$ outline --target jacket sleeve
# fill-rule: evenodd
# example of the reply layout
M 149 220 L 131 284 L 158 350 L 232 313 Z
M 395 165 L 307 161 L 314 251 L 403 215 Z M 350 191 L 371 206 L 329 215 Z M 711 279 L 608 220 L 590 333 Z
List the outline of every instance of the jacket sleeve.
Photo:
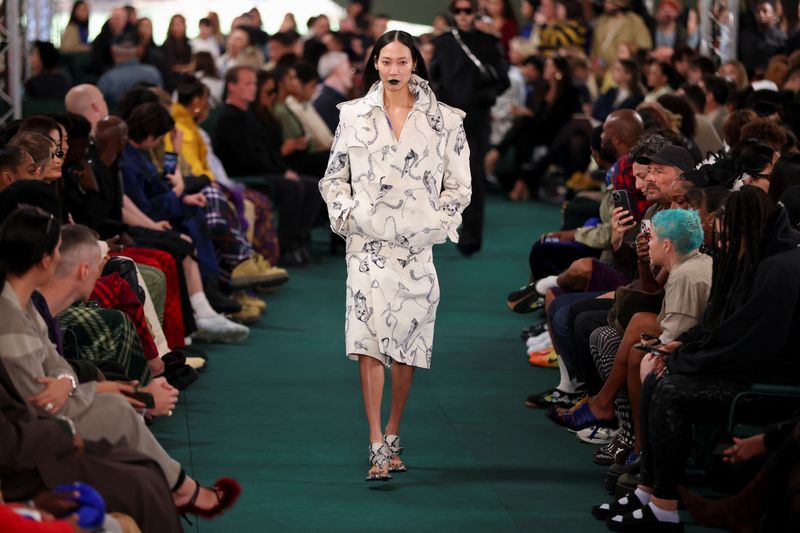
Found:
M 750 295 L 731 316 L 716 328 L 705 341 L 685 342 L 697 337 L 697 328 L 693 328 L 677 339 L 684 343 L 668 358 L 667 365 L 672 372 L 685 374 L 704 373 L 732 374 L 742 372 L 773 361 L 780 356 L 793 332 L 793 320 L 800 290 L 800 281 L 792 265 L 775 261 L 771 265 L 761 264 L 755 277 Z M 764 302 L 770 302 L 765 307 Z
M 123 158 L 120 165 L 123 181 L 123 186 L 125 193 L 137 206 L 143 212 L 154 220 L 172 219 L 182 216 L 182 204 L 180 199 L 171 189 L 149 198 L 146 194 L 144 188 L 145 176 L 141 173 L 141 168 L 128 158 Z
M 439 199 L 440 209 L 443 213 L 443 217 L 449 238 L 454 242 L 458 242 L 457 228 L 461 224 L 463 211 L 469 205 L 471 198 L 471 185 L 472 181 L 469 161 L 470 151 L 463 124 L 463 120 L 459 118 L 456 126 L 450 129 L 446 142 L 444 158 L 445 165 L 442 185 L 443 189 Z
M 347 232 L 347 221 L 350 211 L 354 205 L 352 195 L 350 162 L 344 133 L 348 126 L 346 122 L 345 113 L 342 111 L 334 137 L 327 168 L 324 176 L 319 183 L 319 190 L 327 206 L 331 229 L 336 233 L 344 237 Z

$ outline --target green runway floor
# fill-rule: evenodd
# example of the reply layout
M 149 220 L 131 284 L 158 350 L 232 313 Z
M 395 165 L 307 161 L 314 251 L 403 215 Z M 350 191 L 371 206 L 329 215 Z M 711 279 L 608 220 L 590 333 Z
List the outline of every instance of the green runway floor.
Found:
M 187 530 L 227 532 L 342 531 L 525 531 L 562 532 L 606 531 L 590 514 L 590 506 L 608 498 L 599 485 L 605 470 L 591 462 L 592 448 L 546 420 L 543 413 L 523 407 L 524 396 L 558 384 L 558 370 L 531 368 L 518 333 L 540 316 L 512 314 L 505 306 L 505 294 L 528 280 L 527 254 L 533 238 L 558 226 L 559 207 L 536 204 L 512 204 L 499 198 L 489 198 L 484 252 L 470 259 L 463 259 L 452 244 L 436 247 L 435 258 L 443 296 L 438 315 L 432 370 L 418 372 L 404 420 L 402 439 L 409 471 L 386 483 L 365 483 L 368 438 L 357 376 L 357 365 L 344 357 L 343 327 L 345 270 L 343 258 L 326 255 L 320 264 L 291 272 L 291 282 L 268 299 L 269 311 L 243 346 L 209 346 L 211 366 L 184 396 L 173 418 L 159 420 L 154 429 L 167 448 L 198 479 L 209 484 L 219 476 L 235 476 L 245 490 L 235 510 L 213 521 L 201 521 Z

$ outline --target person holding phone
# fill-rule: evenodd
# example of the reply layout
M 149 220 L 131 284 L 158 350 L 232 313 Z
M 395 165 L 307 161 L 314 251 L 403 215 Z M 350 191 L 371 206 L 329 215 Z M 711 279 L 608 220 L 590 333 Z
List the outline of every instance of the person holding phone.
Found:
M 592 400 L 571 413 L 554 408 L 547 415 L 556 422 L 576 431 L 594 425 L 610 425 L 617 414 L 621 420 L 623 435 L 627 439 L 625 451 L 638 450 L 640 440 L 635 438 L 641 381 L 639 366 L 652 368 L 656 355 L 637 349 L 633 346 L 641 340 L 641 332 L 649 333 L 660 339 L 658 344 L 668 344 L 699 321 L 707 303 L 711 285 L 712 259 L 698 251 L 704 237 L 700 215 L 696 211 L 678 210 L 668 210 L 657 213 L 652 221 L 651 237 L 649 244 L 651 262 L 669 272 L 660 313 L 638 313 L 630 320 L 623 335 L 611 326 L 595 329 L 590 338 L 592 353 L 601 376 L 606 375 L 607 379 L 602 389 Z M 627 386 L 628 401 L 616 402 L 620 391 Z
M 430 368 L 435 320 L 440 297 L 438 280 L 431 248 L 449 239 L 458 242 L 457 229 L 471 197 L 470 152 L 461 111 L 439 103 L 428 82 L 426 66 L 412 36 L 402 31 L 389 31 L 378 40 L 367 63 L 365 79 L 371 88 L 365 97 L 343 104 L 326 174 L 318 185 L 327 206 L 332 230 L 346 239 L 347 284 L 345 333 L 347 358 L 358 361 L 369 432 L 370 467 L 366 481 L 391 479 L 390 473 L 407 470 L 400 457 L 400 423 L 416 368 Z M 390 417 L 384 428 L 381 423 L 381 404 L 386 368 L 391 368 L 392 393 Z

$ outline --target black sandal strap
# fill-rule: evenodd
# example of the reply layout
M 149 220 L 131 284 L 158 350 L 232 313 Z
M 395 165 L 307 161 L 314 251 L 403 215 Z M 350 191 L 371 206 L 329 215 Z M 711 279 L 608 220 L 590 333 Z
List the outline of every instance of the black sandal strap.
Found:
M 176 482 L 171 489 L 171 492 L 175 492 L 181 487 L 185 480 L 187 476 L 185 470 L 181 469 L 180 471 Z

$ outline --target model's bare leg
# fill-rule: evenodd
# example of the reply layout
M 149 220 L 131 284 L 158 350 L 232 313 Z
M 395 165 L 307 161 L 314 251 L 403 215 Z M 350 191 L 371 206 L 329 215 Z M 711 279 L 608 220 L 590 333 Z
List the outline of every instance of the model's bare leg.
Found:
M 381 423 L 381 406 L 384 383 L 384 366 L 382 362 L 372 357 L 364 355 L 359 355 L 359 370 L 363 397 L 370 435 L 370 443 L 383 443 L 383 435 Z M 378 467 L 370 467 L 370 474 L 379 474 Z M 389 464 L 387 463 L 383 472 L 388 475 Z
M 392 392 L 390 416 L 385 429 L 385 435 L 400 435 L 400 423 L 407 402 L 415 370 L 415 366 L 394 362 L 392 366 L 391 373 Z M 391 461 L 392 467 L 398 467 L 403 464 L 399 456 L 394 456 Z

